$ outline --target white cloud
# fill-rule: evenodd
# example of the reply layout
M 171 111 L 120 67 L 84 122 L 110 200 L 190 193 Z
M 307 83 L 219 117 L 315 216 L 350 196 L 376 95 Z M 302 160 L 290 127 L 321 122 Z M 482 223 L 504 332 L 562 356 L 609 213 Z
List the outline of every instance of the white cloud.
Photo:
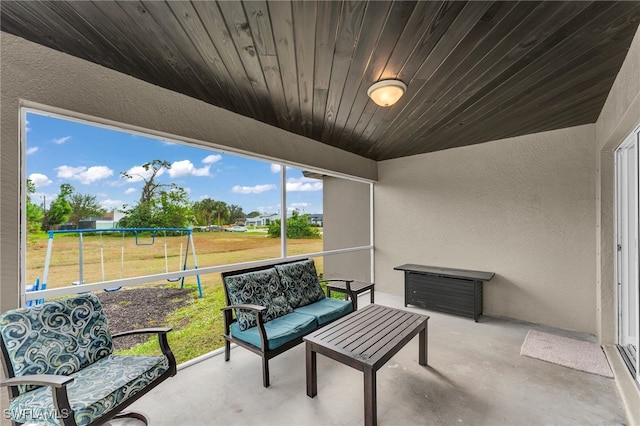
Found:
M 272 184 L 262 184 L 264 185 L 247 186 L 243 186 L 237 185 L 233 187 L 231 191 L 234 193 L 243 194 L 257 194 L 265 192 L 276 189 L 276 185 Z
M 53 193 L 35 192 L 34 194 L 30 194 L 30 198 L 32 203 L 38 204 L 45 203 L 46 200 L 46 207 L 49 207 L 52 201 L 56 199 L 58 195 L 57 193 Z
M 173 178 L 187 176 L 209 176 L 209 172 L 210 166 L 206 166 L 199 169 L 195 167 L 191 161 L 187 160 L 175 161 L 177 162 L 172 163 L 171 167 L 168 172 L 170 177 Z
M 323 186 L 323 182 L 319 180 L 304 177 L 300 178 L 291 178 L 287 180 L 286 187 L 286 191 L 297 192 L 309 192 L 318 191 L 322 190 Z
M 25 120 L 25 128 L 26 132 L 32 131 L 31 130 L 31 128 L 29 126 L 29 121 L 27 120 Z
M 66 136 L 64 137 L 52 139 L 53 143 L 58 144 L 63 144 L 70 140 L 71 138 L 71 136 Z
M 207 164 L 213 164 L 221 160 L 222 158 L 222 156 L 217 154 L 211 154 L 213 155 L 209 155 L 202 160 L 202 163 Z
M 39 148 L 37 147 L 31 147 L 26 150 L 26 155 L 30 155 L 33 154 L 38 151 Z
M 119 207 L 123 205 L 123 201 L 121 200 L 106 199 L 106 200 L 101 201 L 101 205 L 105 208 L 109 210 L 110 210 L 114 208 Z
M 274 173 L 279 173 L 281 170 L 281 165 L 277 164 L 271 163 L 270 168 L 271 172 Z
M 127 182 L 140 182 L 151 177 L 153 173 L 153 169 L 150 167 L 147 171 L 141 166 L 135 166 L 130 168 L 126 173 L 132 177 L 129 179 L 125 178 Z M 162 176 L 166 169 L 162 168 L 157 172 L 156 177 Z
M 290 207 L 295 209 L 296 208 L 302 208 L 302 209 L 309 206 L 309 203 L 303 202 L 299 202 L 297 203 L 292 203 L 291 202 Z
M 137 192 L 137 189 L 133 188 L 129 188 L 127 189 L 123 192 L 127 195 Z
M 36 188 L 47 186 L 51 184 L 52 182 L 47 176 L 39 173 L 32 173 L 29 177 L 29 178 L 32 182 Z
M 113 175 L 113 170 L 112 170 L 106 166 L 94 166 L 87 168 L 83 166 L 75 167 L 64 165 L 54 169 L 58 171 L 57 177 L 64 179 L 76 180 L 84 184 L 90 184 L 96 181 L 107 178 Z
M 280 204 L 278 204 L 274 206 L 260 206 L 254 209 L 262 214 L 280 213 Z

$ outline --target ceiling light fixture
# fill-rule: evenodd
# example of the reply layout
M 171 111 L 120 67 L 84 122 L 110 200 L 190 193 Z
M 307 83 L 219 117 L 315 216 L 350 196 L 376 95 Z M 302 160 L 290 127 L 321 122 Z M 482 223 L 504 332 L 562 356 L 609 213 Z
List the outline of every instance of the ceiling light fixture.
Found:
M 402 81 L 396 80 L 384 80 L 375 83 L 369 87 L 367 94 L 377 105 L 385 107 L 395 104 L 403 95 L 407 88 L 407 87 Z

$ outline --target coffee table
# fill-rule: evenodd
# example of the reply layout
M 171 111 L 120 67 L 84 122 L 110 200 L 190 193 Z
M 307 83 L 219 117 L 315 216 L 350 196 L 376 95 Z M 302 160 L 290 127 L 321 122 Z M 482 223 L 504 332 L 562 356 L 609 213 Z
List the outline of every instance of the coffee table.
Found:
M 316 354 L 319 353 L 358 370 L 364 372 L 364 418 L 366 426 L 377 425 L 376 372 L 414 337 L 419 333 L 419 364 L 426 366 L 428 349 L 427 328 L 429 317 L 397 309 L 371 304 L 303 337 L 306 345 L 306 379 L 307 395 L 312 398 L 317 395 L 317 369 Z

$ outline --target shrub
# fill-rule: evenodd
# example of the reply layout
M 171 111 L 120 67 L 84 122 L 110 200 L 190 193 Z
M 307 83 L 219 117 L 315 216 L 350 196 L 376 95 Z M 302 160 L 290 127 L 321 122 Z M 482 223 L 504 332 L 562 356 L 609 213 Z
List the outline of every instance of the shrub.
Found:
M 308 222 L 308 215 L 300 215 L 294 211 L 291 217 L 287 218 L 287 238 L 292 239 L 320 238 L 320 235 L 317 229 Z M 281 237 L 281 224 L 280 219 L 269 223 L 268 234 L 270 237 L 277 238 Z

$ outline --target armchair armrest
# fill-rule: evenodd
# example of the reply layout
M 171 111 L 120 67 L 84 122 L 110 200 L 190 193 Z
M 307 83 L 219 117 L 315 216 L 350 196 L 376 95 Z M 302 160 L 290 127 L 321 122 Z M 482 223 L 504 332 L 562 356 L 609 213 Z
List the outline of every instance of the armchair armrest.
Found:
M 326 282 L 324 283 L 333 282 L 344 282 L 345 284 L 345 291 L 349 297 L 350 301 L 351 300 L 354 311 L 356 310 L 356 302 L 357 295 L 353 292 L 351 288 L 351 283 L 356 280 L 352 279 L 334 278 L 333 278 L 329 279 L 322 279 L 321 282 Z
M 50 386 L 52 390 L 53 403 L 56 410 L 61 419 L 63 425 L 75 425 L 74 411 L 71 408 L 67 392 L 67 385 L 75 380 L 70 376 L 47 374 L 36 374 L 34 375 L 19 376 L 0 380 L 0 386 L 36 385 L 41 386 Z M 11 392 L 15 397 L 18 394 Z
M 168 342 L 167 335 L 168 332 L 172 331 L 172 328 L 166 327 L 155 327 L 153 328 L 148 328 L 132 330 L 122 332 L 113 334 L 111 338 L 115 338 L 132 335 L 147 334 L 157 334 L 161 350 L 163 354 L 169 362 L 169 367 L 172 372 L 173 377 L 177 372 L 177 363 Z
M 230 305 L 222 308 L 223 311 L 235 309 L 245 309 L 254 311 L 257 313 L 261 312 L 267 309 L 266 307 L 260 305 L 250 304 L 238 304 L 236 305 Z
M 224 313 L 224 331 L 226 336 L 230 335 L 230 326 L 233 321 L 232 316 L 233 310 L 238 309 L 243 309 L 250 310 L 256 313 L 256 319 L 258 330 L 260 335 L 263 348 L 266 348 L 267 342 L 266 330 L 264 328 L 263 313 L 268 308 L 260 305 L 250 304 L 238 304 L 236 305 L 231 305 L 221 308 Z
M 50 386 L 56 388 L 60 388 L 65 386 L 74 381 L 74 378 L 69 376 L 48 374 L 36 374 L 32 375 L 20 376 L 0 380 L 0 386 L 34 385 L 43 386 Z
M 256 315 L 258 323 L 262 322 L 262 312 L 268 309 L 264 306 L 252 304 L 237 304 L 235 305 L 229 305 L 220 309 L 224 312 L 224 320 L 225 334 L 229 335 L 229 328 L 234 320 L 232 314 L 234 310 L 238 309 L 242 309 L 254 311 Z
M 165 334 L 172 330 L 172 328 L 165 327 L 165 328 L 158 327 L 154 328 L 150 328 L 131 330 L 118 333 L 112 335 L 112 338 L 114 338 L 131 335 L 144 334 L 160 334 L 164 333 Z

